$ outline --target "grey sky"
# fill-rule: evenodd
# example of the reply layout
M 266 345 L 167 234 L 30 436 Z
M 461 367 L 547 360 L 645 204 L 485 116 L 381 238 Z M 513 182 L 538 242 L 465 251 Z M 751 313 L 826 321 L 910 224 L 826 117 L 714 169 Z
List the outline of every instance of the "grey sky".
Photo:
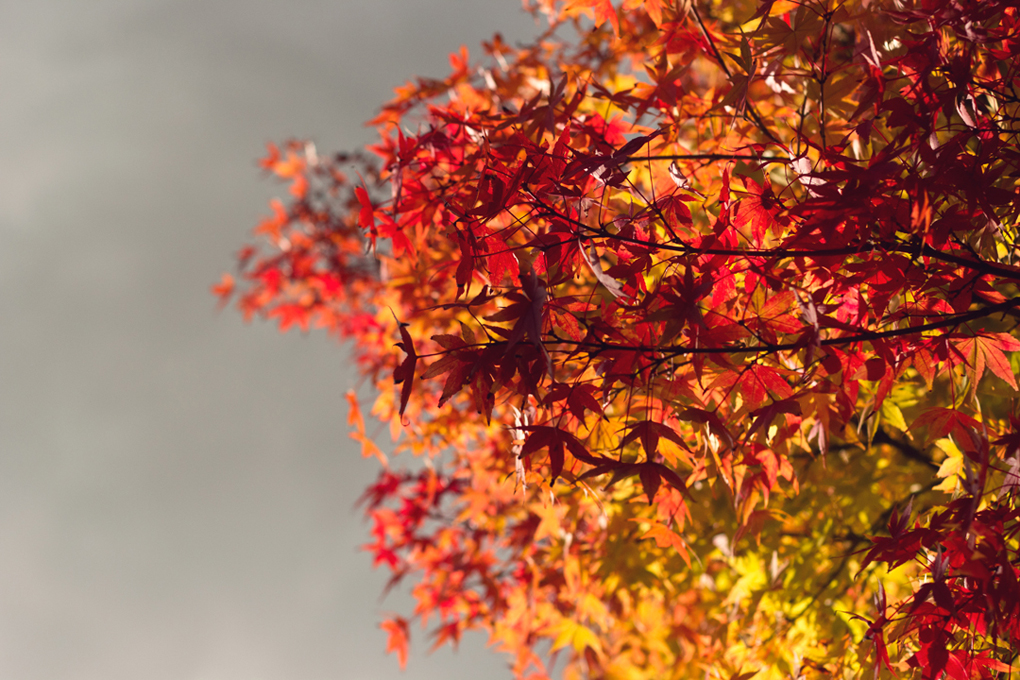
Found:
M 323 152 L 354 147 L 370 138 L 362 125 L 396 86 L 415 74 L 445 75 L 448 53 L 463 43 L 473 50 L 497 29 L 509 40 L 522 40 L 538 30 L 514 0 L 396 0 L 304 2 L 65 0 L 1 0 L 0 5 L 0 628 L 0 676 L 6 680 L 342 680 L 509 677 L 504 661 L 473 640 L 458 654 L 423 655 L 421 638 L 406 674 L 384 653 L 385 635 L 376 628 L 379 612 L 407 606 L 401 598 L 378 599 L 386 575 L 371 571 L 369 555 L 356 551 L 367 531 L 352 503 L 375 472 L 347 440 L 343 394 L 351 383 L 343 350 L 324 336 L 281 335 L 266 324 L 244 326 L 234 311 L 218 314 L 208 291 L 276 192 L 253 165 L 267 141 L 310 136 Z

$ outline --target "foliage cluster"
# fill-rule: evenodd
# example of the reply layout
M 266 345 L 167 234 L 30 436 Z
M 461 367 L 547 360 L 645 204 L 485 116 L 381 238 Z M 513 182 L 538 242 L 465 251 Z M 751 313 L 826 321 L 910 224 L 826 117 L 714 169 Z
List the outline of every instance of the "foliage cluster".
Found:
M 302 142 L 271 149 L 262 167 L 290 183 L 291 197 L 256 229 L 262 244 L 240 251 L 239 309 L 303 329 L 320 326 L 350 341 L 358 368 L 377 392 L 370 414 L 390 426 L 396 452 L 423 456 L 428 464 L 414 473 L 389 466 L 351 397 L 352 434 L 384 467 L 364 497 L 376 563 L 413 582 L 414 613 L 440 646 L 478 628 L 510 658 L 516 676 L 577 678 L 994 677 L 1012 673 L 1020 643 L 1020 413 L 1016 405 L 1020 175 L 1020 17 L 1014 3 L 1000 0 L 533 0 L 525 5 L 549 26 L 531 45 L 513 46 L 494 36 L 478 63 L 462 47 L 445 79 L 419 79 L 400 88 L 374 121 L 380 140 L 365 155 L 322 157 Z M 391 649 L 405 657 L 410 619 L 386 620 Z M 227 276 L 216 292 L 228 297 L 235 283 Z

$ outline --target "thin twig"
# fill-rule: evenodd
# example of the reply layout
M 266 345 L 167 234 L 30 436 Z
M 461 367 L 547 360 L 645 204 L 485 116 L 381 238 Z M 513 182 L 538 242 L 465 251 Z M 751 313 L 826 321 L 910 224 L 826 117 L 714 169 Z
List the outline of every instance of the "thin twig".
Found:
M 705 37 L 717 59 L 721 67 L 732 84 L 732 73 L 726 64 L 722 54 L 716 45 L 714 39 L 708 31 L 703 21 L 697 8 L 696 4 L 692 3 L 691 8 L 702 33 Z M 770 131 L 755 108 L 752 102 L 745 100 L 745 104 L 750 115 L 757 127 L 772 141 L 778 144 L 782 143 L 779 138 Z M 746 74 L 749 78 L 754 74 Z

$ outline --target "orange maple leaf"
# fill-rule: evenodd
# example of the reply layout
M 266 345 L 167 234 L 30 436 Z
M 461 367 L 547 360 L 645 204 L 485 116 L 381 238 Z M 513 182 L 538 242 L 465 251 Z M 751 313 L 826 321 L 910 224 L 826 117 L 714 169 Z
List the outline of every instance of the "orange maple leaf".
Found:
M 402 670 L 406 667 L 409 646 L 408 627 L 407 621 L 401 617 L 394 617 L 396 618 L 383 621 L 379 626 L 388 633 L 388 639 L 386 653 L 396 653 Z

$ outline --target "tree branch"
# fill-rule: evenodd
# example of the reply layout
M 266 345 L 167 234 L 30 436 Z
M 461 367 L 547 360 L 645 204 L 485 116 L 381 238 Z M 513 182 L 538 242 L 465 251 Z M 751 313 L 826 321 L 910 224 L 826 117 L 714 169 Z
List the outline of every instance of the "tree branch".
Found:
M 907 442 L 892 438 L 883 428 L 879 427 L 872 439 L 872 444 L 886 444 L 892 446 L 908 459 L 918 462 L 934 470 L 938 470 L 940 466 L 918 449 Z
M 670 154 L 639 156 L 641 155 L 627 156 L 630 161 L 654 160 L 751 160 L 772 163 L 788 163 L 792 159 L 781 156 L 746 154 L 700 153 L 693 153 L 691 154 Z
M 818 344 L 822 346 L 839 346 L 908 335 L 919 335 L 929 331 L 958 326 L 970 321 L 1015 308 L 1020 306 L 1020 297 L 1015 297 L 998 304 L 979 308 L 966 313 L 956 314 L 930 323 L 882 331 L 866 331 L 852 335 L 822 339 Z M 806 347 L 808 343 L 804 342 L 784 343 L 770 343 L 748 346 L 701 347 L 679 346 L 658 347 L 642 345 L 617 345 L 601 342 L 596 345 L 583 341 L 558 340 L 564 344 L 573 344 L 580 347 L 596 346 L 602 351 L 608 350 L 659 353 L 673 357 L 698 354 L 729 354 L 772 353 Z

